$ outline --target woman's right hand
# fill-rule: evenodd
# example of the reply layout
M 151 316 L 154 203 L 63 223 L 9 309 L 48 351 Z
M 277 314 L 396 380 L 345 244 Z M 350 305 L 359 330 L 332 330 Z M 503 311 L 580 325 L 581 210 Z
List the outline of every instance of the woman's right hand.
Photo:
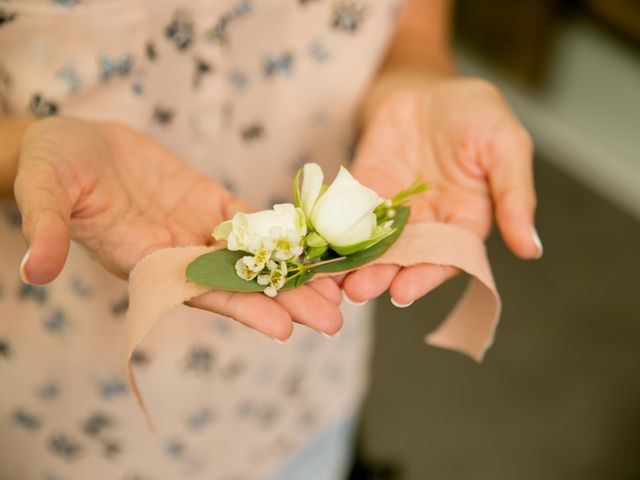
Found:
M 106 269 L 124 279 L 142 257 L 158 249 L 183 245 L 211 244 L 211 228 L 245 207 L 222 186 L 188 166 L 153 140 L 122 125 L 90 122 L 61 117 L 36 121 L 26 131 L 23 140 L 14 192 L 23 220 L 23 232 L 29 248 L 20 266 L 22 278 L 32 284 L 44 284 L 53 280 L 63 268 L 72 239 L 85 246 Z M 260 293 L 238 293 L 213 290 L 193 300 L 191 305 L 231 317 L 276 339 L 283 340 L 291 335 L 293 321 L 330 335 L 335 334 L 342 327 L 342 317 L 338 308 L 341 301 L 340 289 L 331 279 L 325 278 L 290 291 L 281 292 L 274 300 Z

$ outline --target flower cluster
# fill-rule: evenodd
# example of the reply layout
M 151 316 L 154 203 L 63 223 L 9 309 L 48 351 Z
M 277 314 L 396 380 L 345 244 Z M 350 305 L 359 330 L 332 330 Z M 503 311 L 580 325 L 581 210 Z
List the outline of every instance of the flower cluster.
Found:
M 272 297 L 290 281 L 302 276 L 306 271 L 322 263 L 337 261 L 371 247 L 394 232 L 395 207 L 409 195 L 422 191 L 424 184 L 415 184 L 409 194 L 405 191 L 390 200 L 382 198 L 374 191 L 362 185 L 345 169 L 341 168 L 334 181 L 328 186 L 323 184 L 324 176 L 320 166 L 314 163 L 308 163 L 296 175 L 295 192 L 296 204 L 276 204 L 272 209 L 251 213 L 238 213 L 230 220 L 222 223 L 215 228 L 213 235 L 217 240 L 227 240 L 228 250 L 245 252 L 249 254 L 238 259 L 235 266 L 236 274 L 244 280 L 255 281 L 262 286 L 265 294 Z M 298 183 L 301 174 L 304 181 L 299 190 Z
M 304 238 L 307 232 L 306 218 L 302 210 L 291 204 L 276 204 L 272 209 L 249 214 L 243 213 L 237 213 L 232 220 L 222 223 L 214 230 L 213 234 L 216 239 L 226 239 L 228 243 L 228 249 L 234 251 L 242 251 L 252 254 L 244 256 L 237 261 L 235 268 L 239 277 L 245 280 L 252 280 L 258 277 L 258 284 L 267 286 L 264 291 L 268 296 L 275 296 L 278 290 L 284 285 L 287 272 L 286 262 L 297 259 L 304 253 Z M 264 274 L 265 268 L 268 273 Z

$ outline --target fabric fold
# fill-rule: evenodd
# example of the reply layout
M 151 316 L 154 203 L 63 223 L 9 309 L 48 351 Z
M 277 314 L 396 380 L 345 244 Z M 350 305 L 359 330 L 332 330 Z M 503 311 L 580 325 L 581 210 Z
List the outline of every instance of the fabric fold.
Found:
M 441 223 L 425 222 L 407 225 L 401 236 L 387 252 L 370 264 L 396 264 L 402 266 L 410 266 L 422 263 L 452 266 L 471 275 L 470 282 L 456 306 L 440 326 L 425 337 L 425 342 L 431 345 L 454 350 L 465 354 L 477 361 L 481 361 L 493 341 L 501 307 L 500 299 L 494 282 L 484 244 L 481 238 L 461 228 Z M 165 312 L 205 292 L 210 288 L 189 282 L 185 273 L 187 265 L 198 256 L 216 249 L 203 246 L 189 246 L 158 250 L 144 258 L 133 268 L 129 280 L 129 306 L 126 322 L 126 355 L 124 369 L 125 376 L 152 430 L 153 424 L 136 383 L 131 364 L 132 353 Z

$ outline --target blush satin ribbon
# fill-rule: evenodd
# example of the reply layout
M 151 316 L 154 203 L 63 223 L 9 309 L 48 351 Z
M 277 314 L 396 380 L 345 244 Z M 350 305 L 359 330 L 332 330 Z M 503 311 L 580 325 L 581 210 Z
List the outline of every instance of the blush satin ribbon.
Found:
M 492 343 L 501 308 L 500 300 L 492 275 L 484 244 L 481 238 L 461 228 L 441 223 L 424 222 L 407 225 L 401 236 L 387 252 L 370 264 L 396 264 L 402 266 L 410 266 L 422 263 L 453 266 L 471 275 L 470 281 L 463 295 L 453 310 L 439 327 L 425 337 L 425 343 L 462 352 L 477 361 L 481 361 L 485 353 Z M 128 382 L 151 428 L 152 423 L 135 380 L 131 365 L 131 354 L 164 313 L 176 306 L 208 291 L 210 288 L 189 282 L 186 278 L 186 267 L 195 258 L 215 248 L 202 246 L 189 246 L 158 250 L 139 261 L 132 271 L 129 280 L 129 308 L 126 321 L 126 353 L 124 372 Z

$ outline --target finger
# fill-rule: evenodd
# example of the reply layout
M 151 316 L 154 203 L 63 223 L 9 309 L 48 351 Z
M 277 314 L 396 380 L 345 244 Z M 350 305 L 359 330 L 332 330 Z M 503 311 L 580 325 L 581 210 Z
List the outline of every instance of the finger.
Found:
M 289 338 L 293 330 L 293 325 L 291 317 L 283 307 L 268 297 L 260 293 L 253 293 L 231 292 L 219 290 L 211 290 L 189 301 L 187 305 L 220 314 L 234 319 L 276 340 L 283 341 Z
M 492 152 L 488 172 L 489 181 L 495 208 L 496 219 L 505 243 L 515 255 L 525 259 L 538 258 L 542 255 L 542 246 L 534 224 L 534 215 L 536 204 L 536 198 L 533 181 L 532 163 L 533 147 L 530 137 L 520 126 L 511 128 L 500 135 L 501 140 Z
M 346 300 L 353 304 L 361 304 L 372 298 L 376 298 L 389 288 L 389 286 L 400 269 L 398 265 L 374 265 L 354 271 L 347 275 L 342 285 Z
M 396 306 L 402 308 L 407 307 L 420 298 L 432 291 L 446 281 L 458 274 L 459 270 L 454 267 L 430 264 L 421 264 L 404 268 L 395 276 L 389 289 L 392 303 Z
M 342 287 L 344 280 L 347 276 L 349 274 L 345 273 L 340 274 L 334 275 L 330 277 L 339 287 Z
M 40 164 L 33 162 L 28 158 L 21 158 L 20 167 L 14 185 L 14 193 L 22 218 L 22 229 L 28 248 L 20 266 L 20 273 L 25 282 L 40 285 L 48 283 L 55 279 L 62 270 L 68 253 L 70 240 L 69 227 L 71 211 L 71 204 L 68 196 L 58 181 L 55 169 L 47 164 Z
M 314 280 L 307 283 L 308 286 L 313 289 L 338 306 L 342 303 L 342 295 L 341 290 L 337 283 L 332 278 L 326 277 L 320 279 Z
M 338 306 L 307 285 L 303 285 L 292 290 L 282 291 L 278 293 L 275 299 L 289 314 L 292 318 L 294 322 L 302 324 L 333 337 L 341 329 L 343 322 L 343 318 L 340 310 Z

